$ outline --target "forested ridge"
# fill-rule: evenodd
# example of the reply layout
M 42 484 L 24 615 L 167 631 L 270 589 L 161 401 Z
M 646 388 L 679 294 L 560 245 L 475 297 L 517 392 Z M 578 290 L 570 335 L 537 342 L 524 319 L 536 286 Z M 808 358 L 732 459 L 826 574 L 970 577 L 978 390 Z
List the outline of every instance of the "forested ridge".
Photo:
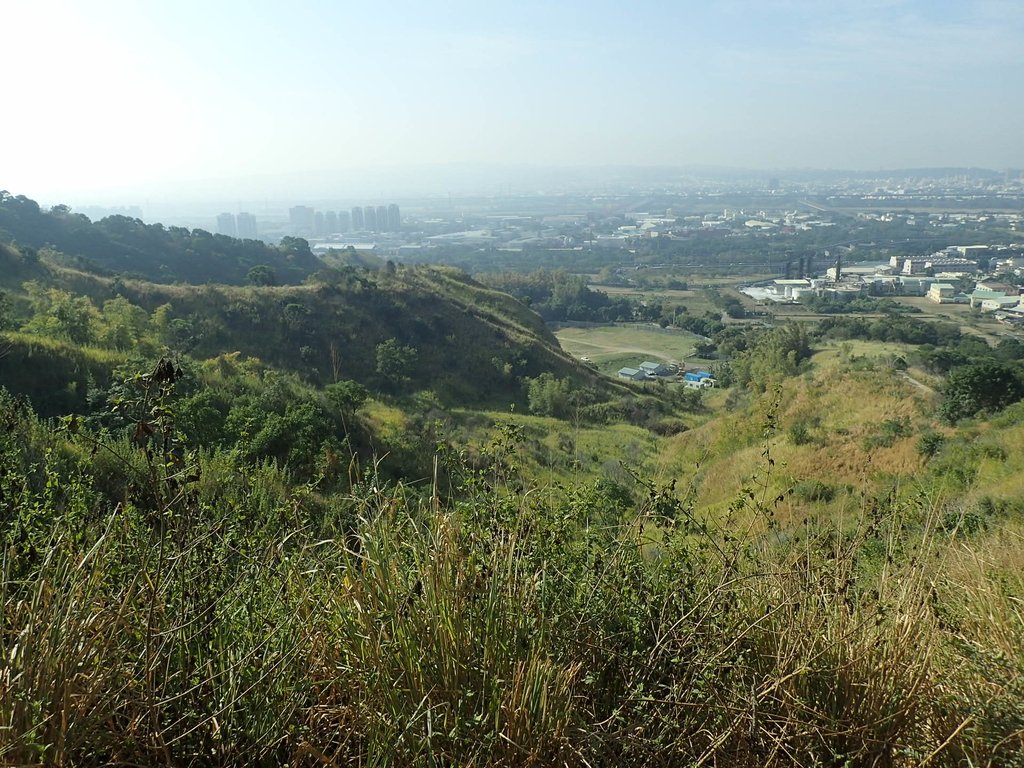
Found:
M 70 265 L 166 283 L 172 282 L 246 284 L 253 269 L 261 279 L 284 283 L 299 283 L 322 266 L 302 238 L 285 238 L 277 248 L 255 240 L 242 240 L 197 229 L 150 224 L 121 215 L 110 216 L 95 222 L 63 205 L 44 211 L 34 200 L 0 190 L 0 241 L 14 240 L 30 258 L 41 248 L 60 254 Z

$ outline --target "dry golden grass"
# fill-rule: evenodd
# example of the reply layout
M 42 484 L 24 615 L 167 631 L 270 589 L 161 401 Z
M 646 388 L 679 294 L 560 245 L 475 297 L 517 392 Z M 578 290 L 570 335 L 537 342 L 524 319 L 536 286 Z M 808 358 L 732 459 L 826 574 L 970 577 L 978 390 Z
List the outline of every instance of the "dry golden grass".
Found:
M 799 519 L 812 510 L 820 510 L 821 503 L 804 501 L 787 494 L 795 482 L 816 480 L 838 490 L 834 504 L 836 512 L 851 503 L 844 490 L 847 486 L 861 490 L 892 482 L 892 478 L 911 478 L 921 470 L 922 460 L 915 446 L 919 430 L 938 428 L 932 416 L 938 397 L 920 390 L 882 362 L 900 350 L 899 345 L 876 345 L 859 349 L 858 354 L 876 353 L 879 361 L 872 370 L 851 368 L 849 350 L 829 349 L 815 356 L 812 371 L 785 381 L 779 394 L 777 425 L 770 442 L 771 458 L 775 461 L 765 493 L 773 498 L 780 494 L 788 496 L 779 511 L 786 518 Z M 737 488 L 747 484 L 764 463 L 764 417 L 775 395 L 768 393 L 749 398 L 735 412 L 717 413 L 713 419 L 667 441 L 657 463 L 658 476 L 696 483 L 700 490 L 700 505 L 715 510 L 728 503 Z M 888 441 L 880 440 L 886 421 L 904 423 L 907 434 Z M 802 445 L 794 442 L 796 426 L 803 425 Z M 719 408 L 724 407 L 725 393 L 716 393 Z M 1006 472 L 1007 483 L 1013 475 Z

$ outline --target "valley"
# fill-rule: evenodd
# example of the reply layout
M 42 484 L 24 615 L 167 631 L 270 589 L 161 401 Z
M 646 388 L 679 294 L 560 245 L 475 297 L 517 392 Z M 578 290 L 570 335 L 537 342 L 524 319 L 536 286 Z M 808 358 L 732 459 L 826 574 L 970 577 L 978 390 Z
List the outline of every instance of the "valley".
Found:
M 737 291 L 746 276 L 635 270 L 618 276 L 565 270 L 468 273 L 450 265 L 403 263 L 366 254 L 320 261 L 301 241 L 254 245 L 109 221 L 101 226 L 6 197 L 0 211 L 0 502 L 5 553 L 0 758 L 29 765 L 39 753 L 65 764 L 180 762 L 354 764 L 369 758 L 403 764 L 590 765 L 718 763 L 896 765 L 1010 764 L 1023 749 L 1021 536 L 1024 532 L 1024 339 L 1016 327 L 978 309 L 905 296 L 815 294 L 796 303 L 759 304 Z M 205 281 L 173 281 L 138 240 L 157 241 L 162 262 L 206 242 Z M 688 387 L 672 369 L 631 382 L 618 372 L 646 361 L 712 373 L 714 387 Z M 130 273 L 102 251 L 136 253 Z

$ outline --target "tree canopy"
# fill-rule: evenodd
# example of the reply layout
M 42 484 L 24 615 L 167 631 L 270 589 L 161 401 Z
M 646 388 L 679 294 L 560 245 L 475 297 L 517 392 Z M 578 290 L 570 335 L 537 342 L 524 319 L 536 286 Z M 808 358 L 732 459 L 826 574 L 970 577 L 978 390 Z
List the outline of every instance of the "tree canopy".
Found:
M 1007 364 L 993 361 L 983 361 L 954 368 L 949 374 L 944 387 L 944 400 L 940 410 L 942 417 L 951 423 L 974 416 L 982 412 L 999 410 L 1024 398 L 1024 381 L 1018 369 Z

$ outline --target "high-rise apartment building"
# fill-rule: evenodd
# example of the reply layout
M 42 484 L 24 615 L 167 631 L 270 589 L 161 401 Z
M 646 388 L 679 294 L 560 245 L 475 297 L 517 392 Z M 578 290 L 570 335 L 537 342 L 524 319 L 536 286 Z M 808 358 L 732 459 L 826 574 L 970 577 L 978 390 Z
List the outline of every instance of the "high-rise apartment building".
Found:
M 325 225 L 325 218 L 324 213 L 320 211 L 316 211 L 314 214 L 314 221 L 313 234 L 316 236 L 322 236 L 326 234 Z
M 343 233 L 350 231 L 351 227 L 350 211 L 339 211 L 337 215 L 338 221 L 338 232 Z
M 363 210 L 365 231 L 375 232 L 378 230 L 378 226 L 376 208 L 373 206 L 366 206 Z
M 257 239 L 257 229 L 255 217 L 246 212 L 240 212 L 237 217 L 237 237 L 244 239 Z
M 313 234 L 315 226 L 315 212 L 313 208 L 305 206 L 296 206 L 289 209 L 289 221 L 294 234 L 300 236 L 305 236 Z
M 387 207 L 383 205 L 376 206 L 377 227 L 377 231 L 384 232 L 389 230 L 388 219 L 388 212 Z
M 222 213 L 217 216 L 217 230 L 218 234 L 234 237 L 237 235 L 236 223 L 235 216 L 230 213 Z
M 365 227 L 365 222 L 362 207 L 356 206 L 351 209 L 351 225 L 353 230 L 358 231 L 363 231 Z
M 387 211 L 388 231 L 397 232 L 401 230 L 401 223 L 400 210 L 397 204 L 392 203 L 388 207 Z
M 329 235 L 338 233 L 338 217 L 336 211 L 326 211 L 324 215 L 324 225 L 325 233 Z

